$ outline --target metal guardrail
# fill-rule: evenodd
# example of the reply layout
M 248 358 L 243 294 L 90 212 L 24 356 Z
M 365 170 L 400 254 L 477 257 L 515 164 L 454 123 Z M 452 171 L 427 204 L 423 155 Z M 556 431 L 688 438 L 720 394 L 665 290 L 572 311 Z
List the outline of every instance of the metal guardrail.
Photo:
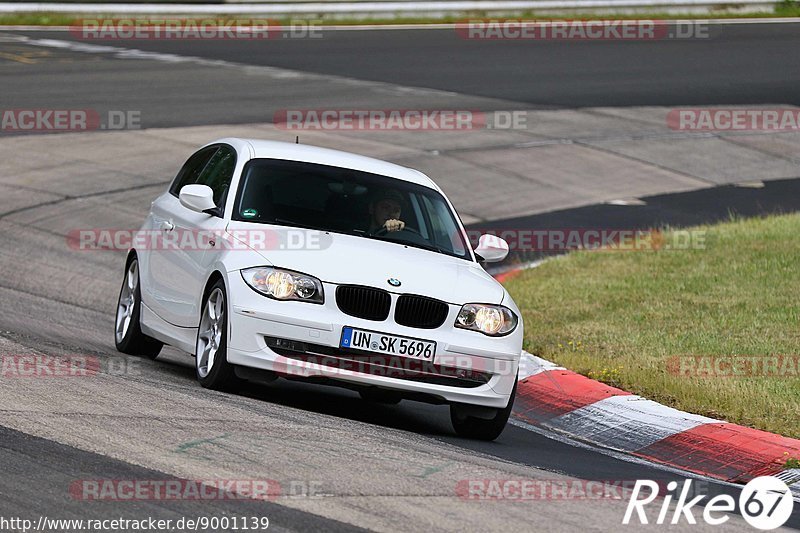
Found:
M 18 2 L 0 2 L 0 13 L 25 12 L 93 13 L 116 14 L 147 14 L 151 15 L 166 14 L 217 14 L 221 15 L 258 14 L 266 15 L 325 14 L 356 14 L 360 13 L 381 14 L 412 13 L 426 14 L 441 13 L 553 11 L 647 9 L 681 9 L 686 10 L 702 8 L 741 8 L 749 7 L 770 8 L 776 4 L 776 0 L 450 0 L 428 1 L 405 0 L 352 2 L 346 1 L 318 1 L 314 2 L 298 1 L 259 3 L 242 3 L 232 0 L 232 3 L 214 4 L 178 4 L 156 3 L 147 4 Z

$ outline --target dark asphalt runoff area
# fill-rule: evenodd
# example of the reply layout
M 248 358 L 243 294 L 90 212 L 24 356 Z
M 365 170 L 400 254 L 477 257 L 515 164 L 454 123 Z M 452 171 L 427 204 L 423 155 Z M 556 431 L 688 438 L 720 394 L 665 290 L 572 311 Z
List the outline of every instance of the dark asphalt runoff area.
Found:
M 618 41 L 472 40 L 462 38 L 455 30 L 323 31 L 321 39 L 277 39 L 264 42 L 251 41 L 209 42 L 163 41 L 129 44 L 141 49 L 261 65 L 436 89 L 517 102 L 544 108 L 664 105 L 714 105 L 771 103 L 800 104 L 800 56 L 793 52 L 800 44 L 800 24 L 743 25 L 709 26 L 707 38 Z
M 320 38 L 252 40 L 82 40 L 68 31 L 6 32 L 36 39 L 53 39 L 243 64 L 457 93 L 462 97 L 449 105 L 470 104 L 485 111 L 500 109 L 546 109 L 612 106 L 652 106 L 800 104 L 800 28 L 800 23 L 708 25 L 707 37 L 628 41 L 466 40 L 453 29 L 376 31 L 320 30 Z M 359 98 L 358 92 L 341 92 L 324 79 L 310 79 L 287 93 L 260 81 L 256 73 L 232 73 L 223 66 L 200 68 L 184 62 L 134 65 L 131 60 L 100 60 L 64 50 L 0 43 L 24 58 L 28 52 L 34 64 L 16 63 L 5 54 L 0 60 L 4 89 L 0 98 L 0 106 L 81 105 L 94 108 L 115 105 L 120 109 L 138 109 L 148 116 L 150 127 L 271 121 L 277 109 L 327 107 L 372 108 L 394 104 L 395 98 L 378 101 Z M 419 101 L 409 94 L 404 101 L 419 108 L 447 109 L 448 99 L 427 98 Z

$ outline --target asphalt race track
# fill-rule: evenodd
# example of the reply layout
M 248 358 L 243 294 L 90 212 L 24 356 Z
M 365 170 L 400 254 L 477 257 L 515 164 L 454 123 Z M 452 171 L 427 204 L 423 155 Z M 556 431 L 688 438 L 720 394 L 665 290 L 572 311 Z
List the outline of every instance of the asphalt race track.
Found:
M 617 531 L 625 511 L 625 501 L 473 501 L 458 496 L 457 484 L 469 479 L 601 480 L 683 480 L 686 476 L 513 425 L 493 444 L 462 440 L 452 434 L 447 409 L 405 401 L 396 407 L 367 403 L 350 391 L 283 381 L 265 386 L 249 385 L 236 396 L 208 391 L 196 384 L 192 357 L 167 348 L 155 362 L 122 356 L 113 349 L 113 317 L 125 253 L 74 251 L 65 237 L 74 228 L 137 228 L 150 204 L 195 146 L 228 135 L 284 139 L 295 136 L 270 124 L 276 111 L 293 108 L 526 110 L 533 119 L 525 131 L 471 133 L 299 132 L 305 141 L 382 157 L 431 172 L 471 224 L 561 224 L 613 215 L 615 224 L 640 224 L 643 217 L 707 212 L 711 220 L 729 204 L 750 209 L 793 210 L 800 168 L 799 134 L 749 135 L 695 135 L 667 130 L 663 117 L 668 107 L 693 105 L 798 106 L 800 24 L 760 24 L 712 27 L 709 40 L 643 42 L 466 42 L 449 30 L 332 31 L 320 39 L 235 42 L 120 41 L 91 43 L 116 49 L 79 49 L 69 32 L 0 31 L 0 108 L 139 110 L 143 130 L 0 136 L 0 356 L 37 354 L 97 357 L 100 372 L 84 378 L 0 378 L 0 516 L 72 518 L 223 516 L 268 516 L 271 529 L 291 531 L 397 530 L 416 531 L 490 530 Z M 77 497 L 69 490 L 76 481 L 98 479 L 270 479 L 280 484 L 281 494 L 273 501 L 94 502 Z M 661 212 L 609 207 L 609 200 L 648 198 Z M 705 494 L 738 493 L 736 486 L 698 479 Z M 738 517 L 725 525 L 726 530 L 751 530 Z M 740 184 L 764 181 L 763 189 L 740 188 Z M 788 527 L 800 528 L 798 505 Z
M 561 108 L 643 106 L 800 104 L 800 57 L 792 52 L 797 45 L 800 23 L 709 26 L 708 38 L 644 41 L 478 41 L 461 39 L 454 30 L 343 31 L 322 30 L 320 39 L 272 39 L 265 41 L 82 40 L 69 32 L 27 32 L 33 38 L 62 40 L 273 68 L 442 91 L 440 96 L 425 94 L 426 109 L 446 108 L 448 92 L 473 98 L 463 102 L 479 109 Z M 69 63 L 89 61 L 62 50 L 48 49 L 50 56 L 29 56 L 38 68 L 21 68 L 18 76 L 3 79 L 2 105 L 13 95 L 15 104 L 25 106 L 65 104 L 90 101 L 96 106 L 109 103 L 108 95 L 114 94 L 113 104 L 122 109 L 141 109 L 152 127 L 270 121 L 275 110 L 320 104 L 330 106 L 359 104 L 369 109 L 388 101 L 363 101 L 353 93 L 330 87 L 323 79 L 310 78 L 300 91 L 286 92 L 278 87 L 227 75 L 224 67 L 196 69 L 180 62 L 144 69 L 134 65 L 94 65 L 95 69 Z M 26 51 L 10 51 L 25 59 Z

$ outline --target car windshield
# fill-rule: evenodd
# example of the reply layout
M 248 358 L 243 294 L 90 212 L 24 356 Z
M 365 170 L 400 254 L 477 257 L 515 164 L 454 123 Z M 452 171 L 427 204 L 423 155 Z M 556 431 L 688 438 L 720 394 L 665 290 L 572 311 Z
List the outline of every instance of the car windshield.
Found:
M 348 234 L 421 248 L 465 259 L 471 259 L 454 214 L 441 194 L 430 188 L 388 177 L 344 168 L 304 162 L 272 159 L 256 159 L 249 162 L 244 169 L 233 216 L 234 220 L 297 227 Z

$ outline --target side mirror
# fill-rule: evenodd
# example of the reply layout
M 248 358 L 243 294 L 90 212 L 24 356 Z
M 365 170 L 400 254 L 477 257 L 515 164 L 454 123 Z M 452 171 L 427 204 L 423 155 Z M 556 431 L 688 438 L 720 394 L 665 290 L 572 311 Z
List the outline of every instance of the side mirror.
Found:
M 194 184 L 184 186 L 180 191 L 179 196 L 180 203 L 185 207 L 193 211 L 201 213 L 208 212 L 208 210 L 216 210 L 216 205 L 213 199 L 213 191 L 208 185 Z
M 509 252 L 509 245 L 504 239 L 490 234 L 484 234 L 480 236 L 478 244 L 474 251 L 479 257 L 481 259 L 486 262 L 499 262 L 506 258 Z

